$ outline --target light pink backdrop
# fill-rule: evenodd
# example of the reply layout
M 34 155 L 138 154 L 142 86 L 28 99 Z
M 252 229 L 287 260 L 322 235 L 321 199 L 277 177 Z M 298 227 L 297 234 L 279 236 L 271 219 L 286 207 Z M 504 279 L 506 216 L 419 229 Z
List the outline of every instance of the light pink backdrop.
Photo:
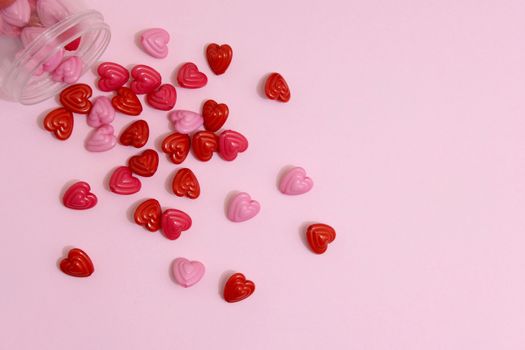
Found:
M 107 192 L 105 179 L 111 170 L 137 151 L 120 146 L 104 154 L 90 154 L 82 147 L 89 128 L 78 115 L 73 137 L 64 143 L 55 140 L 40 127 L 43 113 L 57 105 L 52 101 L 29 107 L 0 101 L 3 131 L 0 142 L 1 183 L 0 292 L 0 349 L 303 349 L 360 349 L 401 350 L 468 349 L 485 350 L 525 348 L 525 140 L 525 3 L 519 0 L 279 1 L 91 1 L 112 27 L 113 40 L 103 59 L 127 64 L 152 64 L 168 79 L 180 63 L 192 60 L 210 76 L 208 87 L 197 91 L 179 89 L 178 108 L 199 110 L 203 99 L 212 98 L 228 103 L 232 112 L 227 127 L 243 132 L 251 141 L 250 150 L 233 163 L 186 161 L 202 182 L 202 197 L 195 201 L 177 198 L 166 191 L 168 180 L 177 167 L 162 157 L 158 173 L 152 179 L 144 179 L 141 193 L 126 198 Z M 174 243 L 157 234 L 150 234 L 130 222 L 130 210 L 140 199 L 151 196 L 191 214 L 195 226 Z M 316 182 L 312 193 L 291 199 L 276 190 L 276 177 L 283 167 L 294 164 L 304 166 Z M 101 203 L 91 211 L 75 212 L 63 207 L 58 198 L 65 184 L 78 178 L 90 182 Z M 164 26 L 172 35 L 169 59 L 155 61 L 135 46 L 134 33 L 151 26 Z M 231 191 L 247 191 L 262 203 L 261 215 L 240 225 L 226 221 L 223 202 Z M 318 220 L 334 225 L 339 236 L 324 257 L 308 252 L 300 236 L 305 223 Z M 55 267 L 66 247 L 78 246 L 90 253 L 97 270 L 90 279 L 71 279 Z M 254 296 L 240 304 L 226 304 L 218 293 L 226 272 L 242 271 L 258 285 Z M 205 262 L 208 272 L 199 284 L 187 290 L 173 283 L 168 272 L 172 259 L 181 256 Z M 278 104 L 260 97 L 260 79 L 271 71 L 282 72 L 293 89 L 290 104 Z M 230 43 L 236 55 L 225 76 L 212 75 L 202 54 L 208 42 Z M 156 145 L 169 130 L 166 114 L 146 108 L 144 114 L 152 130 L 149 147 Z M 119 130 L 133 119 L 119 114 L 114 125 Z M 83 80 L 93 84 L 93 74 Z

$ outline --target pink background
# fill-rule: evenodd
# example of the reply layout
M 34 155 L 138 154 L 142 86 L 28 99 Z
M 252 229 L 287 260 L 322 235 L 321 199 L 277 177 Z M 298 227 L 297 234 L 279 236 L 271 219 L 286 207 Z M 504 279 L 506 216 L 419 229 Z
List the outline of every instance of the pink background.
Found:
M 210 77 L 209 85 L 195 92 L 179 88 L 178 108 L 198 110 L 207 97 L 228 103 L 232 112 L 227 127 L 241 131 L 250 139 L 250 149 L 231 164 L 216 158 L 205 164 L 190 158 L 184 165 L 194 169 L 203 187 L 199 200 L 179 199 L 165 190 L 176 167 L 162 156 L 158 174 L 143 181 L 143 191 L 127 198 L 107 192 L 107 175 L 138 151 L 120 146 L 104 154 L 87 153 L 82 144 L 90 129 L 78 115 L 72 139 L 59 143 L 40 127 L 44 113 L 57 105 L 54 100 L 28 107 L 0 101 L 2 115 L 0 207 L 3 228 L 0 237 L 1 294 L 0 303 L 0 349 L 417 349 L 523 349 L 525 345 L 525 198 L 525 69 L 525 4 L 522 0 L 267 1 L 117 1 L 90 0 L 112 26 L 113 40 L 103 58 L 127 65 L 143 63 L 156 67 L 168 79 L 182 62 L 193 61 Z M 194 227 L 173 243 L 130 222 L 129 216 L 138 200 L 153 196 L 165 206 L 186 210 L 194 219 Z M 313 191 L 301 197 L 285 197 L 276 190 L 277 175 L 287 165 L 303 165 L 316 183 Z M 169 59 L 156 60 L 145 55 L 134 43 L 134 34 L 150 26 L 162 26 L 172 34 Z M 224 216 L 224 200 L 233 191 L 247 191 L 262 204 L 262 213 L 251 221 L 233 225 Z M 100 204 L 91 211 L 77 212 L 64 208 L 58 199 L 65 185 L 78 178 L 90 182 Z M 90 279 L 75 279 L 61 273 L 55 265 L 67 247 L 81 247 L 91 255 L 97 271 Z M 203 281 L 187 290 L 173 283 L 169 274 L 170 261 L 180 256 L 203 261 L 208 269 Z M 301 240 L 304 224 L 318 220 L 335 226 L 338 236 L 324 256 L 313 255 Z M 227 272 L 242 271 L 258 285 L 254 296 L 240 303 L 228 304 L 218 295 Z M 282 72 L 292 88 L 292 101 L 282 105 L 262 98 L 258 89 L 263 77 L 272 70 Z M 226 75 L 218 77 L 210 73 L 202 51 L 208 42 L 231 43 L 235 58 Z M 155 147 L 170 130 L 165 113 L 146 108 L 142 116 L 151 124 L 149 147 Z M 134 119 L 119 114 L 114 124 L 118 131 Z M 90 73 L 82 80 L 91 84 L 96 80 Z

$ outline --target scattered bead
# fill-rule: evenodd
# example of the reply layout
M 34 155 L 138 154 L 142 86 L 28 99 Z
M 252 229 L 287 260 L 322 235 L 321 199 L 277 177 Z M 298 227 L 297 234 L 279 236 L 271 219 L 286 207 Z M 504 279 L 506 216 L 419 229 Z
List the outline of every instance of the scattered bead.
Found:
M 130 86 L 132 91 L 136 94 L 146 94 L 151 92 L 157 89 L 161 84 L 161 75 L 153 68 L 146 65 L 137 65 L 132 69 L 131 74 L 133 79 Z
M 248 140 L 241 134 L 235 131 L 231 130 L 227 130 L 222 132 L 219 136 L 219 154 L 224 160 L 231 161 L 237 158 L 238 153 L 241 153 L 247 150 L 248 146 Z
M 90 152 L 104 152 L 114 148 L 117 142 L 113 126 L 109 125 L 102 125 L 93 131 L 87 139 L 85 144 L 85 148 Z
M 188 62 L 183 65 L 179 70 L 177 76 L 177 80 L 180 86 L 187 88 L 192 88 L 192 89 L 204 87 L 207 83 L 207 76 L 203 73 L 199 71 L 197 67 L 194 63 Z
M 190 136 L 186 134 L 176 133 L 172 133 L 165 138 L 162 143 L 162 151 L 167 154 L 168 154 L 171 161 L 176 164 L 181 164 L 186 158 L 189 152 L 190 148 Z
M 75 183 L 68 188 L 64 194 L 63 199 L 63 204 L 68 208 L 76 210 L 84 210 L 89 209 L 93 207 L 97 204 L 97 198 L 95 194 L 91 193 L 91 189 L 88 183 L 80 181 Z
M 291 94 L 288 86 L 284 78 L 278 73 L 272 73 L 266 80 L 265 88 L 265 92 L 266 96 L 270 99 L 275 100 L 282 102 L 287 102 L 290 100 Z
M 60 270 L 66 274 L 75 277 L 87 277 L 93 274 L 94 270 L 93 264 L 89 256 L 82 249 L 74 248 L 69 250 L 67 257 L 63 259 L 60 263 Z
M 188 168 L 180 168 L 177 172 L 173 179 L 172 184 L 172 189 L 175 195 L 179 197 L 186 197 L 191 199 L 195 199 L 199 197 L 200 193 L 200 186 L 198 181 L 196 177 L 192 171 Z
M 74 122 L 73 114 L 68 110 L 64 108 L 58 108 L 48 113 L 45 118 L 43 123 L 46 130 L 53 132 L 56 138 L 62 141 L 68 139 L 71 135 L 73 130 Z
M 96 128 L 101 126 L 105 124 L 109 124 L 114 121 L 115 115 L 115 110 L 113 107 L 109 98 L 105 96 L 98 96 L 94 101 L 88 116 L 87 119 L 87 124 L 92 127 Z
M 233 50 L 228 44 L 220 45 L 213 43 L 208 45 L 206 52 L 207 61 L 212 71 L 217 75 L 221 75 L 226 71 L 230 64 L 232 60 L 233 54 Z
M 235 222 L 241 222 L 246 221 L 256 216 L 260 211 L 260 205 L 258 201 L 252 200 L 250 195 L 244 192 L 241 192 L 234 196 L 230 201 L 227 211 L 227 216 L 230 221 Z
M 196 158 L 201 161 L 209 161 L 212 157 L 214 152 L 217 152 L 219 149 L 219 139 L 217 135 L 212 132 L 208 131 L 199 131 L 193 135 L 192 141 L 193 151 Z
M 154 232 L 159 230 L 161 226 L 161 220 L 162 212 L 160 204 L 156 199 L 148 199 L 139 204 L 135 210 L 134 215 L 134 219 L 137 224 L 146 228 L 149 232 Z
M 173 261 L 172 270 L 173 276 L 176 282 L 182 286 L 186 288 L 193 286 L 201 280 L 205 273 L 205 265 L 198 261 L 190 261 L 184 258 L 178 258 Z
M 112 175 L 109 182 L 109 186 L 111 191 L 117 194 L 126 195 L 130 195 L 139 192 L 141 188 L 141 183 L 138 178 L 133 176 L 132 171 L 126 166 L 123 166 L 116 168 Z
M 170 113 L 169 118 L 172 122 L 176 131 L 180 133 L 187 134 L 197 130 L 203 125 L 203 119 L 201 115 L 195 112 L 184 110 L 176 110 Z
M 164 211 L 162 215 L 161 223 L 162 231 L 165 237 L 171 240 L 175 240 L 180 237 L 181 233 L 191 228 L 192 222 L 191 217 L 182 211 L 175 209 L 169 209 Z
M 218 131 L 225 123 L 228 117 L 229 113 L 229 109 L 227 105 L 223 103 L 218 104 L 215 100 L 207 100 L 204 104 L 202 109 L 203 123 L 206 130 L 214 132 Z
M 137 120 L 127 127 L 122 133 L 120 137 L 120 144 L 127 146 L 132 146 L 136 148 L 140 148 L 144 146 L 147 142 L 149 137 L 149 128 L 148 123 L 144 120 Z
M 155 150 L 147 149 L 139 155 L 134 156 L 129 159 L 128 164 L 129 168 L 136 174 L 145 177 L 150 177 L 154 175 L 157 170 L 158 166 L 159 159 L 158 154 Z
M 84 114 L 88 114 L 92 108 L 92 104 L 89 99 L 92 95 L 92 90 L 90 86 L 86 84 L 76 84 L 68 87 L 63 90 L 60 94 L 60 101 L 63 106 L 69 110 L 74 113 Z
M 318 224 L 313 224 L 308 227 L 306 233 L 306 237 L 309 245 L 312 251 L 317 254 L 323 254 L 327 250 L 328 244 L 334 241 L 336 237 L 336 233 L 334 229 L 330 226 L 322 223 L 316 223 Z
M 170 39 L 169 33 L 165 30 L 161 28 L 153 28 L 144 31 L 141 35 L 141 43 L 143 50 L 151 56 L 157 58 L 163 58 L 167 57 L 168 53 L 168 49 L 167 45 Z
M 247 298 L 252 295 L 255 290 L 255 286 L 254 282 L 246 279 L 242 273 L 235 273 L 229 277 L 225 285 L 223 295 L 226 302 L 232 303 L 241 301 Z
M 98 81 L 98 88 L 102 91 L 108 92 L 117 90 L 128 82 L 130 75 L 127 69 L 120 65 L 116 63 L 110 62 L 104 62 L 98 66 L 97 72 L 100 78 Z
M 279 184 L 279 189 L 283 194 L 292 195 L 298 195 L 303 194 L 311 190 L 313 186 L 313 182 L 311 178 L 306 175 L 306 171 L 300 167 L 294 167 L 286 172 L 282 177 Z
M 117 95 L 113 97 L 112 102 L 113 107 L 118 111 L 127 115 L 136 116 L 141 114 L 143 109 L 140 101 L 133 91 L 126 87 L 120 87 L 117 91 Z
M 146 99 L 149 105 L 154 108 L 159 110 L 168 111 L 174 108 L 177 98 L 177 94 L 176 90 L 174 86 L 170 84 L 163 84 L 158 89 L 147 94 Z

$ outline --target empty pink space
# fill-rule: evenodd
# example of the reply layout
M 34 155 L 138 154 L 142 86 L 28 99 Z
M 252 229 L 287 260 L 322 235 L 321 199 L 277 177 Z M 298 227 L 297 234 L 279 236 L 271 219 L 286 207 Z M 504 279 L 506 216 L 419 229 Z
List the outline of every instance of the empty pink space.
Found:
M 228 104 L 229 116 L 224 128 L 239 131 L 249 140 L 249 148 L 230 163 L 216 155 L 208 162 L 197 161 L 191 153 L 181 166 L 171 163 L 160 149 L 160 142 L 172 131 L 167 113 L 145 105 L 140 118 L 117 113 L 113 122 L 116 138 L 134 120 L 146 119 L 151 137 L 141 150 L 120 145 L 102 154 L 85 151 L 84 143 L 91 130 L 84 115 L 76 115 L 73 135 L 64 143 L 42 128 L 42 118 L 58 104 L 52 99 L 31 107 L 0 101 L 3 134 L 0 139 L 0 277 L 0 350 L 69 349 L 313 350 L 324 349 L 411 350 L 516 350 L 525 348 L 525 47 L 525 2 L 516 0 L 397 0 L 300 1 L 286 0 L 245 1 L 119 1 L 85 0 L 103 13 L 112 30 L 112 42 L 101 60 L 116 62 L 127 68 L 137 64 L 151 65 L 177 90 L 176 109 L 199 112 L 208 98 Z M 133 223 L 133 209 L 146 198 L 157 198 L 164 209 L 175 208 L 190 214 L 193 226 L 173 242 L 158 232 L 152 233 Z M 153 177 L 141 177 L 141 192 L 124 196 L 110 192 L 108 184 L 114 170 L 148 147 L 160 152 L 159 168 Z M 262 205 L 260 213 L 248 221 L 233 224 L 225 215 L 225 202 L 237 192 L 247 192 Z M 277 185 L 284 170 L 295 165 L 304 168 L 316 186 L 301 196 L 282 195 Z M 60 201 L 66 187 L 78 181 L 88 182 L 99 203 L 84 212 L 65 208 Z M 94 274 L 84 279 L 63 274 L 57 265 L 72 246 L 86 251 L 94 265 Z M 139 33 L 148 28 L 165 28 L 170 35 L 168 58 L 158 59 L 147 55 L 140 46 Z M 307 225 L 317 222 L 330 224 L 338 233 L 325 254 L 312 254 L 303 236 Z M 169 189 L 174 172 L 183 166 L 192 169 L 201 184 L 201 194 L 197 200 L 176 197 Z M 187 289 L 174 282 L 171 263 L 179 257 L 202 262 L 207 270 L 200 281 Z M 221 290 L 228 276 L 239 271 L 257 285 L 254 294 L 233 305 L 224 301 Z M 231 45 L 234 57 L 226 73 L 216 76 L 207 64 L 205 49 L 211 42 Z M 292 91 L 289 103 L 274 102 L 264 97 L 264 80 L 272 71 L 282 74 Z M 209 79 L 201 89 L 178 88 L 176 71 L 184 62 L 193 62 Z M 96 89 L 94 69 L 80 79 L 94 88 L 94 97 L 112 95 Z

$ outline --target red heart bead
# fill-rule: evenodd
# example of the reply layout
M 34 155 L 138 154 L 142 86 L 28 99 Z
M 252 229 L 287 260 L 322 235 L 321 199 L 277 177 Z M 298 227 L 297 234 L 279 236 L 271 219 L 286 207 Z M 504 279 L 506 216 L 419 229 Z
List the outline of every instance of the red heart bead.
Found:
M 110 62 L 104 62 L 98 66 L 97 71 L 100 77 L 98 84 L 99 89 L 106 92 L 113 91 L 118 89 L 123 86 L 128 82 L 130 74 L 126 68 L 116 63 Z
M 58 108 L 48 113 L 45 118 L 43 123 L 45 129 L 49 131 L 54 133 L 55 137 L 60 140 L 65 140 L 69 138 L 72 133 L 74 124 L 74 120 L 73 115 L 70 111 L 64 108 Z
M 121 166 L 116 169 L 113 173 L 111 177 L 109 182 L 109 186 L 111 191 L 117 194 L 126 195 L 130 195 L 138 192 L 141 188 L 141 184 L 140 180 L 132 175 L 132 171 L 126 166 Z
M 126 87 L 120 87 L 117 91 L 117 96 L 114 96 L 112 100 L 112 105 L 116 110 L 128 115 L 135 116 L 141 114 L 143 109 L 139 99 L 132 90 Z
M 246 151 L 248 147 L 248 140 L 241 134 L 235 131 L 231 130 L 226 130 L 221 133 L 219 137 L 219 154 L 224 160 L 231 161 L 235 159 L 239 153 Z
M 130 146 L 130 145 L 134 147 L 139 148 L 143 147 L 147 142 L 149 137 L 149 127 L 147 122 L 143 120 L 137 120 L 127 127 L 123 132 L 120 137 L 120 143 L 126 146 Z
M 76 277 L 87 277 L 91 275 L 94 271 L 94 267 L 92 262 L 88 255 L 82 250 L 77 248 L 73 248 L 68 252 L 68 256 L 60 262 L 60 269 L 66 274 Z
M 134 219 L 137 224 L 142 226 L 146 228 L 149 232 L 154 232 L 159 230 L 161 226 L 161 220 L 162 212 L 160 204 L 156 199 L 149 199 L 142 202 L 135 210 L 134 215 Z
M 162 151 L 169 155 L 170 159 L 173 163 L 178 164 L 182 163 L 186 158 L 189 152 L 190 148 L 190 135 L 178 133 L 174 133 L 169 135 L 163 140 L 162 145 Z
M 161 75 L 154 69 L 146 65 L 137 65 L 132 69 L 131 74 L 134 80 L 130 83 L 131 90 L 136 94 L 146 94 L 151 92 L 157 89 L 161 84 Z
M 318 224 L 313 224 L 308 227 L 306 233 L 307 240 L 311 249 L 314 253 L 321 254 L 327 250 L 328 244 L 334 241 L 336 237 L 336 233 L 334 229 L 330 226 L 325 224 L 317 223 Z
M 146 99 L 149 105 L 154 108 L 160 110 L 168 111 L 174 108 L 177 99 L 177 95 L 176 90 L 174 86 L 170 84 L 161 85 L 157 90 L 152 92 L 148 93 Z
M 195 199 L 199 197 L 200 193 L 200 186 L 198 181 L 195 175 L 189 168 L 183 168 L 179 169 L 173 179 L 172 185 L 172 189 L 175 195 L 182 197 L 187 197 L 191 199 Z
M 202 114 L 204 121 L 204 127 L 209 131 L 215 132 L 219 130 L 225 123 L 228 117 L 229 113 L 229 109 L 227 105 L 223 103 L 219 104 L 213 100 L 208 100 L 203 104 Z
M 179 238 L 182 232 L 187 230 L 191 227 L 192 223 L 191 217 L 182 211 L 175 209 L 167 209 L 162 215 L 162 219 L 161 223 L 162 231 L 165 237 L 172 240 Z
M 68 44 L 64 46 L 64 49 L 68 51 L 75 51 L 79 48 L 81 41 L 81 37 L 78 38 Z
M 207 76 L 203 73 L 199 71 L 197 67 L 194 63 L 188 62 L 183 65 L 178 71 L 177 80 L 180 86 L 187 88 L 201 88 L 207 84 Z
M 60 102 L 64 107 L 72 112 L 82 114 L 88 114 L 91 109 L 92 105 L 89 99 L 92 95 L 92 91 L 91 87 L 85 84 L 75 84 L 70 86 L 63 90 L 60 94 Z
M 193 135 L 192 141 L 193 151 L 196 158 L 202 161 L 209 161 L 212 157 L 214 152 L 219 151 L 219 140 L 216 134 L 212 132 L 208 131 L 199 131 Z
M 233 50 L 228 44 L 220 45 L 213 43 L 208 45 L 206 52 L 208 63 L 213 72 L 217 75 L 221 75 L 226 71 L 230 64 L 232 60 L 233 54 Z
M 69 187 L 66 191 L 63 196 L 63 204 L 70 209 L 81 210 L 89 209 L 93 207 L 97 204 L 97 199 L 96 195 L 90 192 L 91 188 L 86 182 L 81 181 L 74 184 Z
M 289 102 L 291 95 L 290 90 L 284 78 L 278 73 L 273 73 L 266 79 L 265 90 L 266 96 L 270 99 L 279 101 L 284 102 Z
M 136 174 L 145 177 L 150 177 L 154 175 L 158 167 L 159 157 L 156 151 L 151 149 L 147 149 L 139 155 L 134 156 L 129 159 L 128 164 L 129 168 Z
M 238 302 L 247 298 L 252 295 L 255 290 L 255 284 L 251 281 L 246 279 L 242 273 L 236 273 L 230 276 L 225 285 L 223 294 L 226 301 L 230 303 Z

